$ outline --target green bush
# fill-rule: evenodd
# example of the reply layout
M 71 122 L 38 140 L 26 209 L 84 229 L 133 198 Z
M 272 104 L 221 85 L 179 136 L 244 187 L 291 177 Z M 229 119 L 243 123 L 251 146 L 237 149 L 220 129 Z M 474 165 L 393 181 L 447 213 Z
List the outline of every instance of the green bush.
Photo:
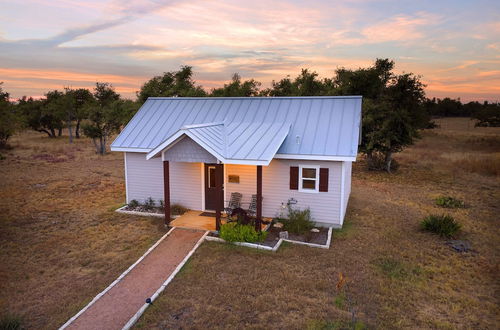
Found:
M 149 211 L 153 210 L 156 204 L 154 199 L 151 198 L 153 197 L 149 197 L 144 203 L 143 206 L 145 210 Z
M 128 207 L 131 208 L 135 208 L 139 206 L 139 202 L 136 200 L 135 199 L 131 200 L 128 204 Z
M 171 214 L 174 215 L 181 215 L 188 211 L 189 209 L 180 204 L 175 203 L 171 205 Z
M 249 225 L 242 225 L 232 222 L 233 223 L 222 224 L 220 231 L 220 237 L 228 242 L 261 242 L 267 237 L 267 232 L 257 232 L 253 226 Z
M 429 231 L 444 237 L 450 238 L 455 236 L 455 234 L 459 231 L 461 227 L 459 223 L 455 221 L 453 217 L 449 215 L 430 215 L 421 222 L 421 226 L 423 230 Z
M 447 208 L 464 208 L 466 204 L 462 201 L 449 196 L 441 196 L 435 199 L 435 201 L 436 205 Z
M 21 320 L 20 317 L 12 315 L 8 314 L 10 315 L 3 315 L 0 319 L 0 329 L 5 330 L 17 330 L 22 328 L 21 324 Z
M 310 231 L 315 226 L 312 220 L 309 207 L 303 210 L 290 208 L 289 206 L 288 213 L 288 219 L 283 221 L 283 230 L 293 233 L 298 234 L 303 234 Z

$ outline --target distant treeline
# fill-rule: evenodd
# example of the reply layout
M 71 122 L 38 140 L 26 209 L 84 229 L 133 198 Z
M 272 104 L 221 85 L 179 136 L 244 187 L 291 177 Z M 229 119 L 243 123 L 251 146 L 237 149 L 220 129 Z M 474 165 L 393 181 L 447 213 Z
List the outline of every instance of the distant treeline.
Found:
M 471 117 L 476 115 L 482 112 L 487 112 L 490 108 L 494 111 L 500 111 L 499 106 L 500 108 L 500 103 L 491 103 L 487 101 L 481 103 L 477 101 L 472 101 L 467 103 L 463 103 L 458 99 L 445 98 L 441 99 L 432 98 L 425 101 L 424 106 L 426 110 L 431 116 L 450 117 Z
M 394 70 L 395 62 L 388 59 L 376 59 L 372 66 L 356 69 L 338 68 L 332 77 L 320 78 L 316 72 L 304 69 L 294 78 L 287 76 L 277 81 L 273 81 L 270 88 L 261 88 L 261 83 L 253 79 L 243 80 L 238 74 L 234 74 L 229 82 L 220 87 L 208 91 L 194 81 L 192 67 L 184 66 L 177 71 L 165 72 L 146 81 L 137 93 L 136 101 L 122 98 L 109 83 L 96 83 L 94 90 L 66 88 L 47 92 L 45 98 L 37 100 L 29 97 L 23 97 L 13 103 L 0 83 L 0 147 L 6 146 L 8 138 L 17 131 L 26 128 L 41 132 L 52 138 L 60 136 L 63 128 L 67 128 L 69 133 L 69 142 L 83 134 L 92 139 L 98 153 L 104 154 L 109 137 L 119 131 L 133 116 L 142 104 L 150 97 L 251 97 L 363 95 L 363 133 L 360 149 L 367 157 L 372 166 L 376 168 L 377 158 L 386 170 L 390 171 L 392 154 L 400 151 L 419 137 L 419 130 L 434 127 L 432 116 L 467 116 L 477 119 L 478 126 L 500 126 L 500 104 L 472 102 L 462 104 L 459 99 L 427 99 L 425 93 L 425 85 L 420 81 L 420 76 L 410 73 L 396 74 Z

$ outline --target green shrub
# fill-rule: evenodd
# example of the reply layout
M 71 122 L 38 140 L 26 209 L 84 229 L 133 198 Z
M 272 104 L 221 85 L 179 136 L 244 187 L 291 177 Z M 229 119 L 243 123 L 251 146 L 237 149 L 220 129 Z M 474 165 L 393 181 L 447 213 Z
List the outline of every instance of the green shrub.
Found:
M 135 208 L 139 206 L 140 205 L 138 201 L 134 199 L 132 200 L 128 203 L 128 207 L 131 208 Z
M 171 205 L 171 214 L 174 215 L 181 215 L 188 211 L 189 209 L 180 204 L 175 203 Z
M 21 320 L 19 317 L 12 315 L 3 315 L 0 319 L 0 329 L 3 330 L 15 330 L 22 329 L 21 324 Z
M 453 217 L 449 215 L 430 215 L 421 222 L 421 226 L 423 230 L 429 231 L 444 237 L 450 238 L 454 236 L 459 231 L 461 227 L 459 223 L 457 223 Z
M 290 208 L 289 206 L 288 213 L 288 219 L 283 221 L 283 230 L 293 233 L 298 234 L 303 234 L 310 231 L 315 226 L 312 220 L 309 207 L 303 210 Z
M 151 198 L 153 197 L 149 197 L 144 203 L 143 206 L 145 210 L 149 211 L 153 210 L 156 204 L 154 199 Z
M 441 196 L 435 199 L 435 201 L 436 205 L 447 208 L 464 208 L 466 204 L 462 201 L 458 199 L 448 196 Z
M 242 225 L 232 222 L 233 223 L 222 224 L 220 231 L 220 237 L 228 242 L 261 242 L 267 237 L 267 232 L 257 232 L 253 226 L 249 225 Z

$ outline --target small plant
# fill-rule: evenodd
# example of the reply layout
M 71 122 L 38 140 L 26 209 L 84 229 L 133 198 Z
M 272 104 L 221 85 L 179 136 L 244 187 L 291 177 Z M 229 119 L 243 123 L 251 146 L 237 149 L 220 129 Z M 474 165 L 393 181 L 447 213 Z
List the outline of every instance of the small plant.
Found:
M 153 210 L 156 204 L 155 205 L 155 200 L 150 197 L 144 202 L 143 206 L 146 211 L 150 211 Z
M 253 226 L 249 225 L 242 225 L 232 222 L 233 223 L 222 224 L 220 231 L 220 237 L 228 242 L 262 242 L 266 237 L 268 233 L 266 232 L 257 232 Z
M 0 318 L 0 329 L 5 330 L 15 330 L 22 329 L 20 316 L 19 317 L 12 315 L 5 315 Z
M 174 215 L 181 215 L 188 211 L 189 209 L 180 204 L 176 203 L 175 203 L 171 205 L 171 214 Z
M 455 220 L 452 216 L 448 215 L 430 215 L 424 219 L 421 223 L 421 227 L 423 230 L 432 232 L 441 236 L 442 237 L 450 238 L 455 236 L 459 231 L 461 229 L 461 225 L 457 222 Z
M 458 199 L 454 198 L 450 196 L 441 196 L 435 199 L 436 206 L 437 205 L 446 208 L 464 208 L 466 204 L 462 201 Z
M 161 198 L 159 201 L 159 207 L 162 209 L 164 209 L 164 202 Z
M 288 208 L 288 219 L 283 221 L 283 230 L 291 232 L 291 233 L 300 234 L 308 233 L 315 226 L 312 220 L 310 211 L 309 207 L 303 210 L 297 209 L 293 209 L 290 205 Z
M 132 209 L 136 208 L 140 205 L 138 201 L 134 199 L 132 200 L 128 203 L 128 207 Z

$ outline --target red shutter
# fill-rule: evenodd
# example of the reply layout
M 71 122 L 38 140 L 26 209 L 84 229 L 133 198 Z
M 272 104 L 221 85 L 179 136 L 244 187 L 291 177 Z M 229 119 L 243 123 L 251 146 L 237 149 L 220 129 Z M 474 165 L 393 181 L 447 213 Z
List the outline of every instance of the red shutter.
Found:
M 290 167 L 290 190 L 298 190 L 299 180 L 299 167 Z
M 319 185 L 319 191 L 322 192 L 328 192 L 329 174 L 329 169 L 327 168 L 320 168 Z

